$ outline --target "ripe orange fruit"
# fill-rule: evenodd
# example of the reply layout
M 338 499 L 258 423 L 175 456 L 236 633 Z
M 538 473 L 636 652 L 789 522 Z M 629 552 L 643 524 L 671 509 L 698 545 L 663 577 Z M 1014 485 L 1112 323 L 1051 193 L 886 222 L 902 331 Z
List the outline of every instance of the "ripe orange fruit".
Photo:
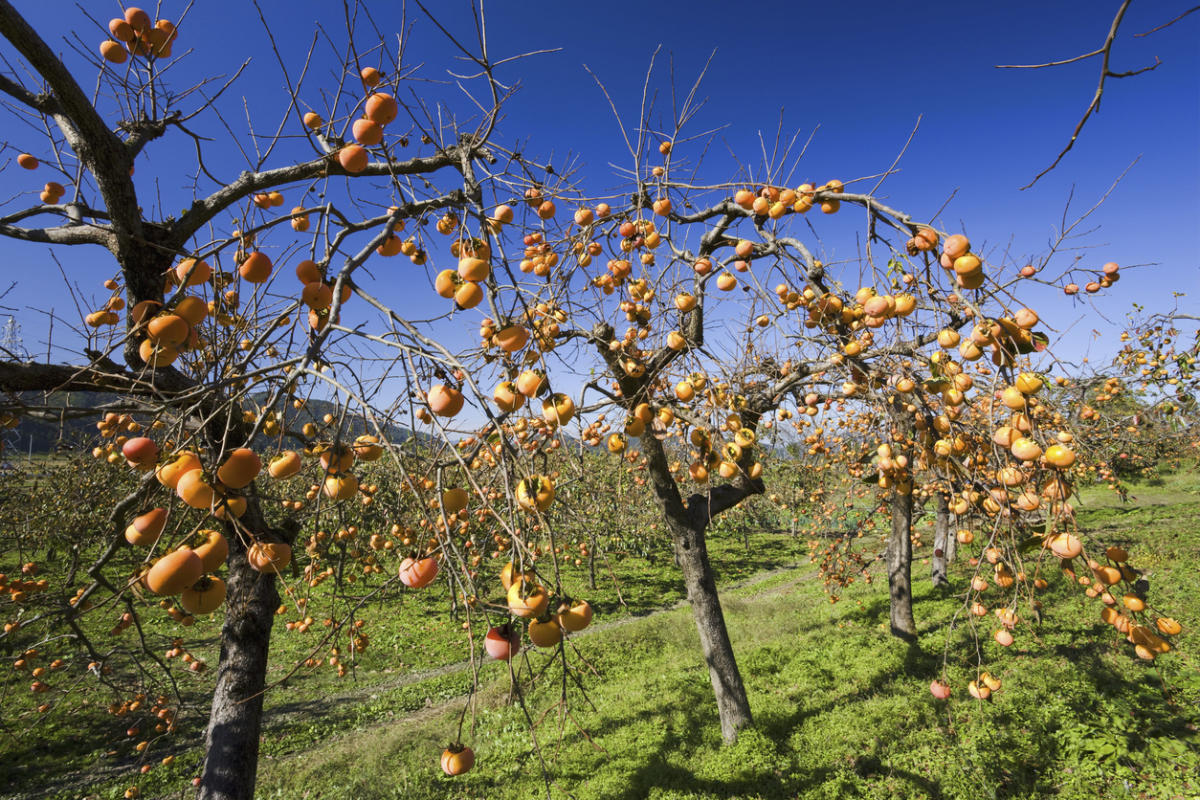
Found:
M 176 486 L 176 493 L 185 504 L 193 508 L 207 510 L 211 509 L 215 496 L 215 490 L 205 479 L 202 469 L 197 468 L 185 473 L 180 477 Z
M 239 273 L 243 279 L 251 283 L 264 283 L 269 279 L 272 271 L 272 263 L 270 258 L 259 250 L 250 254 L 239 267 Z
M 364 85 L 371 88 L 378 86 L 382 79 L 382 75 L 379 70 L 373 67 L 364 67 L 360 73 L 360 77 Z
M 471 281 L 463 281 L 454 292 L 454 299 L 459 308 L 466 310 L 475 307 L 483 300 L 484 296 L 483 290 L 478 283 Z
M 557 619 L 562 628 L 571 632 L 579 632 L 588 626 L 592 620 L 593 612 L 590 604 L 586 601 L 579 601 L 569 606 L 565 604 L 559 607 L 557 614 Z
M 165 527 L 167 516 L 166 510 L 162 508 L 157 508 L 136 517 L 126 529 L 125 538 L 131 545 L 147 547 L 152 547 L 158 540 Z
M 504 351 L 510 353 L 518 351 L 523 348 L 528 341 L 529 333 L 527 329 L 520 325 L 510 325 L 497 332 L 493 337 L 493 342 Z
M 440 384 L 430 389 L 427 396 L 430 409 L 435 414 L 446 417 L 453 417 L 461 411 L 464 401 L 462 393 L 455 388 Z
M 166 345 L 172 347 L 177 347 L 187 339 L 190 331 L 190 326 L 185 319 L 176 314 L 165 314 L 152 318 L 147 327 L 147 333 L 148 339 L 156 344 Z
M 255 542 L 247 552 L 247 559 L 251 567 L 260 573 L 271 574 L 277 574 L 290 564 L 292 556 L 292 548 L 285 543 L 265 542 Z
M 133 29 L 123 17 L 111 19 L 108 24 L 108 28 L 112 36 L 116 39 L 122 42 L 130 42 L 136 37 Z
M 203 572 L 202 560 L 189 548 L 171 552 L 158 560 L 144 576 L 143 582 L 147 589 L 157 595 L 171 595 L 178 594 L 198 581 Z
M 486 280 L 490 274 L 491 270 L 489 263 L 483 259 L 471 257 L 465 257 L 460 259 L 458 266 L 458 273 L 462 279 L 470 281 L 478 282 Z
M 369 154 L 364 148 L 356 144 L 352 144 L 341 148 L 338 152 L 338 162 L 346 172 L 354 174 L 362 172 L 367 167 L 369 159 Z
M 439 566 L 437 559 L 432 557 L 417 559 L 409 557 L 402 561 L 399 570 L 399 577 L 402 583 L 411 588 L 422 588 L 432 582 L 438 573 Z
M 204 572 L 210 573 L 215 571 L 225 564 L 229 550 L 228 543 L 224 536 L 216 530 L 205 529 L 198 532 L 196 536 L 203 537 L 203 542 L 192 549 L 201 559 Z
M 1070 467 L 1076 461 L 1076 455 L 1070 448 L 1062 444 L 1055 444 L 1046 449 L 1045 456 L 1045 460 L 1053 466 L 1062 469 Z
M 964 256 L 969 252 L 970 244 L 969 239 L 965 236 L 961 234 L 955 234 L 946 238 L 943 248 L 943 253 L 952 261 Z
M 180 286 L 183 287 L 200 285 L 208 282 L 212 274 L 211 267 L 204 261 L 192 258 L 188 258 L 181 261 L 174 269 L 175 276 Z
M 476 759 L 472 749 L 462 745 L 453 745 L 442 752 L 441 765 L 446 775 L 453 776 L 463 774 L 472 768 Z
M 541 370 L 535 369 L 526 369 L 518 377 L 516 381 L 516 385 L 519 391 L 524 395 L 531 398 L 537 396 L 545 389 L 547 381 L 545 375 Z
M 100 54 L 105 60 L 115 64 L 120 64 L 126 62 L 128 55 L 126 50 L 120 43 L 110 40 L 105 40 L 100 44 L 99 49 Z
M 382 126 L 386 126 L 396 118 L 398 111 L 398 104 L 392 95 L 384 93 L 375 93 L 368 98 L 365 105 L 364 116 Z
M 212 613 L 224 602 L 226 595 L 226 587 L 223 581 L 216 576 L 204 575 L 195 583 L 182 591 L 179 604 L 190 614 L 199 615 Z
M 555 497 L 555 491 L 552 480 L 547 475 L 534 475 L 524 479 L 518 484 L 516 492 L 516 499 L 519 506 L 527 511 L 546 511 L 551 505 Z
M 520 392 L 515 383 L 511 381 L 501 381 L 493 392 L 493 398 L 500 410 L 506 413 L 511 413 L 524 405 L 527 396 Z
M 549 595 L 541 585 L 531 580 L 517 577 L 507 591 L 507 601 L 510 612 L 515 616 L 532 619 L 539 617 L 546 611 L 549 600 Z
M 562 639 L 562 631 L 556 619 L 552 618 L 544 622 L 533 620 L 529 623 L 528 632 L 531 642 L 537 647 L 549 648 L 557 646 Z
M 259 456 L 252 450 L 248 448 L 239 448 L 232 451 L 224 463 L 217 471 L 217 477 L 224 486 L 234 489 L 240 489 L 250 484 L 261 470 L 262 465 Z
M 322 490 L 326 497 L 336 501 L 349 500 L 357 494 L 359 487 L 359 482 L 356 476 L 350 473 L 342 473 L 326 477 L 323 483 Z
M 126 21 L 134 32 L 140 33 L 152 28 L 152 23 L 149 14 L 140 8 L 134 7 L 130 7 L 125 10 L 124 15 Z
M 1062 533 L 1053 537 L 1050 541 L 1050 549 L 1057 556 L 1065 560 L 1074 558 L 1082 552 L 1082 545 L 1079 539 L 1071 533 Z
M 208 306 L 201 297 L 190 296 L 180 298 L 173 311 L 192 327 L 200 324 L 206 317 L 208 313 Z
M 270 462 L 268 469 L 269 474 L 276 479 L 286 479 L 298 473 L 302 466 L 301 458 L 297 452 L 288 450 L 281 454 Z
M 160 483 L 168 488 L 175 490 L 181 477 L 186 473 L 200 468 L 201 464 L 198 457 L 192 452 L 184 451 L 177 454 L 174 460 L 159 467 L 156 472 L 156 476 Z
M 332 288 L 323 282 L 315 281 L 305 285 L 301 293 L 301 300 L 312 310 L 319 311 L 330 307 L 333 299 Z
M 383 135 L 383 127 L 377 122 L 370 119 L 363 118 L 355 121 L 352 127 L 352 134 L 355 140 L 360 144 L 366 146 L 374 146 L 381 143 Z

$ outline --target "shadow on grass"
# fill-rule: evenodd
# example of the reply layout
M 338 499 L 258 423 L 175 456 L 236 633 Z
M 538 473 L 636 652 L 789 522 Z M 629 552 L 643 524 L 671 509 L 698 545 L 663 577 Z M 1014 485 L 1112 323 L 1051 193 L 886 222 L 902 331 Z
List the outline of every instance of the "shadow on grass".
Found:
M 1025 696 L 978 707 L 965 700 L 959 712 L 978 718 L 986 733 L 964 730 L 962 740 L 953 728 L 945 728 L 944 705 L 931 699 L 923 687 L 942 670 L 942 650 L 896 640 L 890 649 L 872 631 L 888 618 L 887 598 L 879 598 L 840 616 L 838 620 L 864 623 L 878 656 L 851 678 L 843 678 L 836 665 L 814 660 L 805 685 L 796 688 L 797 708 L 785 703 L 759 714 L 755 727 L 742 736 L 752 749 L 742 752 L 742 742 L 710 756 L 698 751 L 713 749 L 718 723 L 702 669 L 696 670 L 694 685 L 672 690 L 670 734 L 659 746 L 640 752 L 636 768 L 625 777 L 622 788 L 597 795 L 614 800 L 632 800 L 662 793 L 699 798 L 778 798 L 874 795 L 884 787 L 895 796 L 935 798 L 964 797 L 964 782 L 987 788 L 997 798 L 1035 797 L 1054 791 L 1053 779 L 1070 760 L 1057 720 L 1045 716 L 1033 726 L 1028 712 L 1052 701 L 1065 706 L 1064 721 L 1100 719 L 1116 697 L 1132 703 L 1139 724 L 1131 730 L 1127 744 L 1131 761 L 1146 750 L 1148 739 L 1191 739 L 1195 722 L 1186 711 L 1171 707 L 1149 672 L 1118 671 L 1106 659 L 1113 647 L 1104 625 L 1051 648 L 1055 657 L 1070 665 L 1077 680 L 1071 691 L 1060 694 L 1052 681 L 1040 682 L 1032 675 L 1019 689 Z M 885 744 L 865 753 L 852 748 L 819 764 L 803 749 L 808 737 L 838 736 L 836 726 L 823 727 L 822 717 L 862 703 L 865 720 L 874 718 L 866 710 L 871 699 L 904 699 L 909 709 L 879 727 Z M 892 763 L 899 751 L 890 748 L 906 739 L 905 724 L 934 726 L 945 738 L 945 746 L 929 752 L 944 763 L 928 776 Z M 785 662 L 789 656 L 767 651 L 786 646 L 772 645 L 744 654 L 751 697 L 779 672 L 777 661 Z M 945 628 L 951 615 L 936 605 L 945 593 L 929 586 L 917 602 L 918 618 L 925 599 L 928 613 L 921 627 L 922 638 Z M 656 720 L 669 710 L 660 708 L 611 719 L 596 732 L 598 739 L 627 725 Z M 800 637 L 816 636 L 829 622 L 800 625 Z M 730 765 L 725 775 L 711 767 L 713 762 Z M 806 705 L 804 699 L 824 695 L 830 699 Z M 950 777 L 955 771 L 970 775 Z

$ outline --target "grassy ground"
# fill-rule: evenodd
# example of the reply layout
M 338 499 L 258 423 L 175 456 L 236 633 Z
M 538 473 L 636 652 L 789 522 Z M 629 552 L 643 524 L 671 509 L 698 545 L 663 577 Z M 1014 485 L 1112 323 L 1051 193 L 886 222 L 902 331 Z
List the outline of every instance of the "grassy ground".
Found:
M 322 742 L 286 754 L 269 743 L 261 771 L 260 794 L 267 798 L 495 798 L 499 797 L 646 798 L 1037 798 L 1199 798 L 1200 648 L 1185 632 L 1178 651 L 1149 666 L 1134 659 L 1129 646 L 1098 620 L 1098 604 L 1057 579 L 1043 624 L 1032 634 L 1026 628 L 1007 652 L 985 639 L 982 658 L 1005 685 L 990 704 L 971 701 L 963 688 L 973 673 L 956 655 L 948 671 L 956 693 L 950 704 L 933 700 L 926 687 L 942 670 L 948 623 L 960 604 L 920 580 L 915 594 L 921 637 L 912 648 L 886 634 L 887 604 L 878 589 L 856 585 L 833 607 L 800 570 L 725 595 L 728 621 L 757 722 L 733 747 L 721 747 L 712 698 L 688 608 L 665 612 L 581 638 L 577 648 L 596 673 L 572 657 L 589 701 L 568 681 L 569 717 L 559 712 L 564 678 L 556 661 L 525 697 L 527 713 L 538 722 L 536 748 L 528 732 L 525 709 L 507 703 L 508 678 L 497 664 L 485 671 L 473 733 L 468 720 L 463 739 L 475 748 L 479 763 L 469 775 L 446 779 L 437 765 L 441 748 L 454 737 L 464 702 L 460 697 L 391 719 L 367 720 Z M 1193 478 L 1180 474 L 1157 486 L 1135 486 L 1139 508 L 1124 507 L 1099 491 L 1085 495 L 1081 523 L 1107 543 L 1124 544 L 1151 582 L 1152 598 L 1194 632 L 1199 622 L 1200 493 Z M 528 658 L 539 669 L 550 657 L 536 652 Z
M 950 637 L 953 702 L 939 703 L 928 694 L 928 681 L 941 674 L 949 622 L 960 602 L 928 587 L 926 565 L 914 565 L 920 640 L 912 649 L 885 633 L 887 610 L 879 588 L 856 584 L 831 606 L 786 533 L 715 536 L 710 546 L 720 574 L 729 625 L 758 722 L 735 747 L 721 747 L 711 693 L 688 608 L 668 610 L 682 598 L 682 585 L 663 549 L 615 553 L 620 595 L 601 564 L 597 590 L 586 590 L 586 571 L 571 566 L 567 588 L 592 600 L 599 613 L 592 631 L 576 639 L 567 680 L 569 717 L 559 713 L 565 675 L 544 651 L 527 654 L 520 669 L 539 675 L 522 708 L 509 702 L 509 677 L 503 664 L 465 665 L 466 633 L 448 613 L 444 590 L 433 589 L 364 608 L 373 642 L 350 677 L 338 680 L 329 668 L 301 672 L 268 695 L 259 795 L 269 798 L 545 797 L 544 758 L 551 796 L 584 798 L 837 797 L 1200 797 L 1196 735 L 1200 652 L 1186 632 L 1180 650 L 1147 668 L 1099 617 L 1097 604 L 1058 580 L 1046 621 L 1034 635 L 1025 627 L 1009 652 L 985 640 L 982 656 L 1005 685 L 990 705 L 969 701 L 963 687 L 974 674 L 958 637 Z M 4 744 L 0 767 L 0 797 L 118 798 L 129 783 L 135 738 L 124 737 L 125 721 L 102 713 L 103 697 L 69 715 L 34 718 L 7 703 L 21 683 L 3 680 Z M 1101 490 L 1086 492 L 1081 523 L 1107 543 L 1127 545 L 1151 582 L 1151 597 L 1194 632 L 1200 622 L 1200 484 L 1185 472 L 1133 489 L 1138 503 L 1128 507 Z M 192 712 L 181 735 L 151 745 L 149 764 L 173 753 L 177 761 L 137 780 L 145 796 L 185 797 L 202 755 L 195 747 L 204 717 Z M 462 738 L 476 749 L 479 761 L 472 773 L 454 780 L 441 776 L 437 755 L 453 737 L 472 686 L 478 686 Z M 278 679 L 316 643 L 317 626 L 307 635 L 276 633 L 271 678 Z M 197 654 L 215 663 L 216 622 L 201 620 L 189 635 Z M 177 674 L 188 700 L 202 711 L 210 679 Z M 179 630 L 164 614 L 147 632 L 165 642 Z M 536 749 L 529 736 L 526 712 L 538 723 Z M 571 675 L 587 688 L 585 701 Z
M 324 631 L 318 622 L 305 634 L 284 631 L 283 622 L 300 618 L 295 602 L 287 597 L 273 633 L 270 682 L 283 682 L 267 694 L 263 752 L 267 757 L 306 750 L 338 733 L 431 708 L 469 693 L 475 681 L 470 663 L 463 661 L 471 649 L 461 616 L 452 616 L 446 586 L 440 582 L 420 592 L 394 592 L 362 606 L 357 617 L 365 620 L 371 643 L 347 678 L 339 678 L 329 666 L 293 671 L 295 665 L 311 654 L 327 658 L 330 644 L 320 645 Z M 145 726 L 135 715 L 114 718 L 103 709 L 116 698 L 87 678 L 72 683 L 70 693 L 54 699 L 65 711 L 37 715 L 30 704 L 28 671 L 0 671 L 0 799 L 38 797 L 76 800 L 80 797 L 120 798 L 141 763 L 154 765 L 153 771 L 135 780 L 145 796 L 158 796 L 188 786 L 203 757 L 200 748 L 212 674 L 195 675 L 175 660 L 172 672 L 185 701 L 177 735 L 153 739 L 144 754 L 134 748 L 144 735 L 126 735 L 126 730 Z M 603 546 L 615 573 L 615 582 L 603 558 L 597 560 L 597 588 L 590 589 L 587 565 L 565 565 L 563 582 L 572 595 L 589 599 L 597 613 L 597 628 L 637 618 L 682 601 L 685 592 L 663 541 L 657 544 L 640 541 L 634 551 L 618 540 Z M 773 569 L 798 565 L 799 544 L 786 534 L 753 530 L 745 536 L 714 538 L 711 550 L 723 587 L 770 576 Z M 188 650 L 211 665 L 216 665 L 220 615 L 200 619 L 185 631 L 162 610 L 148 609 L 142 622 L 152 651 L 164 652 L 175 637 L 186 634 Z M 313 591 L 313 615 L 329 613 L 332 581 Z M 105 630 L 124 609 L 119 607 L 87 617 L 85 627 Z M 502 664 L 483 665 L 479 678 L 487 683 L 503 676 Z M 337 609 L 355 604 L 354 585 L 336 597 Z M 472 630 L 477 642 L 487 629 L 478 613 Z M 14 572 L 18 560 L 0 564 L 0 572 Z M 483 598 L 500 604 L 501 587 L 496 579 L 494 597 Z M 159 766 L 161 758 L 175 755 L 174 764 Z M 133 629 L 124 634 L 132 648 L 136 641 Z M 81 506 L 100 505 L 73 498 Z

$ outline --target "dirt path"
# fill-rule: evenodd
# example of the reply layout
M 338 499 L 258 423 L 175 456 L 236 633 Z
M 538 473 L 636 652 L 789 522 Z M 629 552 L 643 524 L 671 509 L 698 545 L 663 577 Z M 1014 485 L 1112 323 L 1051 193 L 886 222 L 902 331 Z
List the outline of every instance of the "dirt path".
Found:
M 279 704 L 264 710 L 263 734 L 276 732 L 298 718 L 320 723 L 323 716 L 322 709 L 335 708 L 368 700 L 379 694 L 439 677 L 466 672 L 471 669 L 472 661 L 468 659 L 439 667 L 407 673 L 392 680 L 359 686 L 340 693 L 325 696 L 321 699 Z M 572 638 L 585 637 L 624 626 L 638 620 L 675 611 L 688 605 L 685 599 L 668 606 L 657 607 L 641 614 L 631 614 L 594 625 Z M 721 588 L 723 594 L 757 585 L 781 574 L 801 569 L 800 564 L 766 570 L 739 582 Z M 791 580 L 757 596 L 769 596 L 816 577 L 815 571 Z M 448 699 L 410 714 L 425 714 L 432 708 L 446 707 L 465 698 L 465 695 Z M 389 722 L 405 717 L 390 717 Z
M 379 694 L 439 677 L 467 672 L 473 666 L 469 659 L 435 668 L 407 673 L 392 680 L 364 685 L 312 700 L 280 704 L 264 710 L 263 735 L 277 733 L 299 720 L 317 724 L 332 719 L 334 710 L 370 700 Z M 88 789 L 129 775 L 129 762 L 96 765 L 88 769 L 56 776 L 44 786 L 38 797 L 59 796 L 66 793 L 89 799 Z M 397 714 L 360 726 L 343 730 L 324 741 L 334 741 L 378 726 L 407 721 L 414 722 L 449 709 L 458 709 L 470 696 L 463 694 L 433 703 L 415 711 Z M 640 614 L 631 614 L 599 623 L 574 636 L 587 637 L 651 617 L 672 612 L 687 606 L 689 602 L 685 599 L 669 605 L 657 607 Z M 721 587 L 722 595 L 761 584 L 781 574 L 800 571 L 808 565 L 795 564 L 762 571 L 744 580 Z M 782 593 L 799 584 L 814 579 L 817 573 L 811 570 L 751 597 L 767 597 Z M 181 743 L 167 752 L 178 756 L 195 748 Z M 293 754 L 286 753 L 272 757 L 263 756 L 264 760 L 285 760 Z
M 441 676 L 467 672 L 473 664 L 468 660 L 403 675 L 396 679 L 368 686 L 362 686 L 324 698 L 320 701 L 278 705 L 264 712 L 263 734 L 276 732 L 297 718 L 319 723 L 323 716 L 319 709 L 337 708 L 348 703 L 361 703 L 381 693 Z M 465 693 L 428 704 L 424 708 L 393 716 L 338 733 L 325 741 L 334 741 L 348 735 L 357 735 L 374 727 L 406 721 L 413 722 L 446 710 L 458 710 L 469 696 Z M 588 627 L 586 631 L 574 634 L 575 637 L 586 637 L 658 615 L 670 613 L 689 605 L 688 601 L 681 600 L 666 606 L 651 609 L 646 613 L 628 615 Z M 722 596 L 740 589 L 754 587 L 784 573 L 801 571 L 805 565 L 792 565 L 766 570 L 742 581 L 721 587 Z M 768 597 L 781 594 L 801 583 L 809 582 L 818 576 L 814 569 L 751 597 Z M 288 753 L 270 759 L 288 759 Z

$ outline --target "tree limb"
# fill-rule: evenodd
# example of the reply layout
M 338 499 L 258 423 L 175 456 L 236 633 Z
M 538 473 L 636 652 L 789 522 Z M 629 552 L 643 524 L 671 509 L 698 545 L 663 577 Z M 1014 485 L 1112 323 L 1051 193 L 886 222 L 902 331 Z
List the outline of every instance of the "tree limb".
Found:
M 88 391 L 119 392 L 144 395 L 159 395 L 171 393 L 163 387 L 126 372 L 123 368 L 104 357 L 90 364 L 82 366 L 26 362 L 0 361 L 0 391 L 14 392 L 33 391 L 45 392 L 62 391 Z
M 61 113 L 59 105 L 52 96 L 44 94 L 36 95 L 19 84 L 0 74 L 0 90 L 40 113 L 49 114 Z
M 113 218 L 115 238 L 113 251 L 119 256 L 143 237 L 139 205 L 131 178 L 132 157 L 119 137 L 110 129 L 66 67 L 47 44 L 7 0 L 0 0 L 0 32 L 48 84 L 53 93 L 53 108 L 40 99 L 33 107 L 53 116 L 68 144 L 86 167 L 95 177 L 106 207 Z
M 1029 183 L 1020 188 L 1023 190 L 1030 188 L 1056 167 L 1073 147 L 1084 126 L 1093 114 L 1099 111 L 1107 78 L 1121 78 L 1134 76 L 1157 68 L 1162 63 L 1156 56 L 1154 64 L 1143 68 L 1117 73 L 1110 69 L 1111 50 L 1124 16 L 1133 0 L 1124 0 L 1113 19 L 1107 36 L 1102 46 L 1096 50 L 1069 59 L 1032 65 L 998 65 L 998 68 L 1036 69 L 1063 65 L 1072 63 L 1102 54 L 1102 62 L 1098 85 L 1091 102 L 1074 129 L 1067 143 L 1050 165 L 1037 174 Z M 1167 25 L 1186 15 L 1189 11 Z
M 406 175 L 428 173 L 459 163 L 458 147 L 433 156 L 413 158 L 402 162 L 372 162 L 360 173 L 347 173 L 333 157 L 322 158 L 262 172 L 245 172 L 236 179 L 205 198 L 195 201 L 189 210 L 171 226 L 171 240 L 181 248 L 192 235 L 221 211 L 246 196 L 270 188 L 290 183 L 307 180 L 324 175 L 343 175 L 359 177 Z

